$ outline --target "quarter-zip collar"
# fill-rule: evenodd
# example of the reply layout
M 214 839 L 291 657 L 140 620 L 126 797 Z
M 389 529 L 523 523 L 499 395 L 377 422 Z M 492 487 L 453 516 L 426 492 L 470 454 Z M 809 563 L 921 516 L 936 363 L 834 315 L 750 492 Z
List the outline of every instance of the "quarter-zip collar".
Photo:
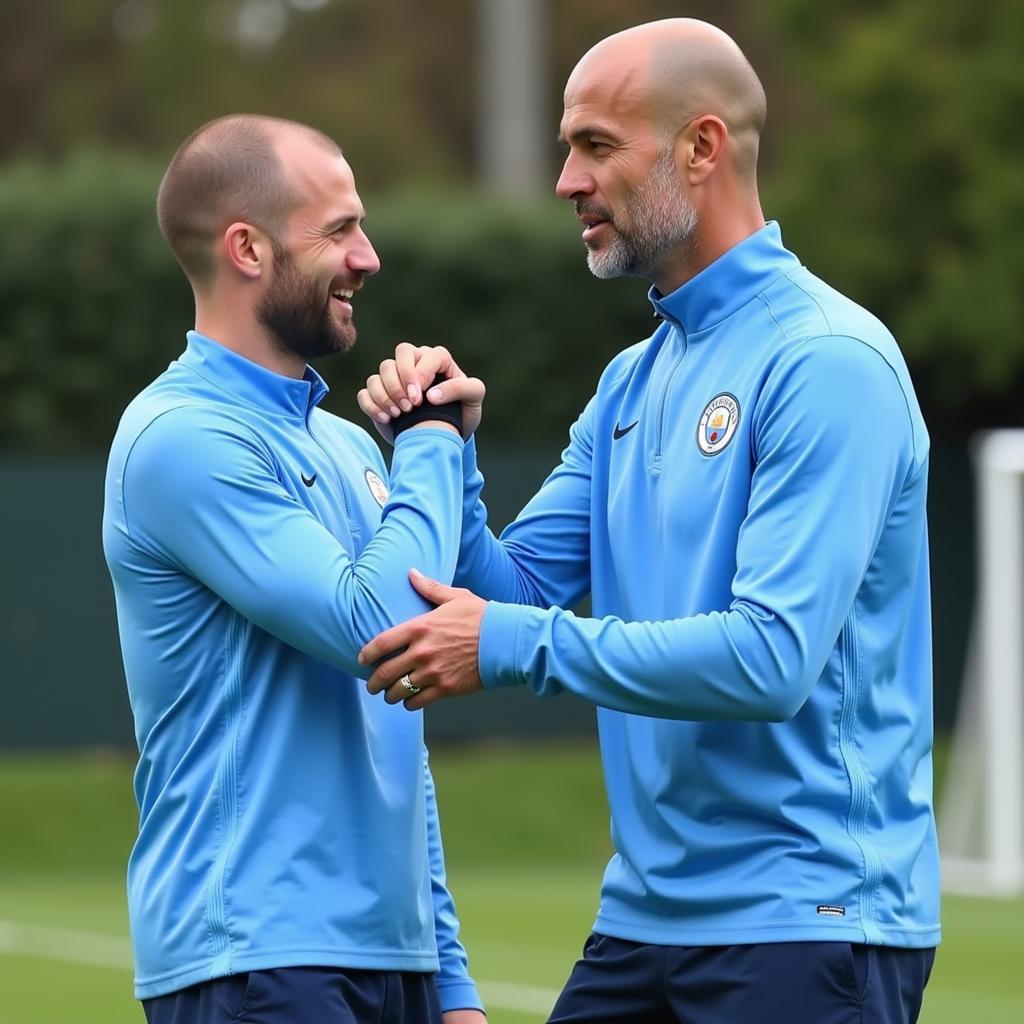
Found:
M 187 348 L 178 361 L 241 402 L 274 413 L 307 419 L 312 411 L 330 390 L 322 377 L 307 364 L 303 379 L 299 380 L 279 374 L 256 363 L 195 330 L 187 332 Z
M 682 328 L 689 337 L 718 324 L 759 294 L 780 277 L 800 266 L 799 260 L 783 246 L 779 224 L 772 221 L 730 249 L 702 271 L 671 293 L 663 296 L 654 286 L 650 287 L 649 296 L 656 315 Z

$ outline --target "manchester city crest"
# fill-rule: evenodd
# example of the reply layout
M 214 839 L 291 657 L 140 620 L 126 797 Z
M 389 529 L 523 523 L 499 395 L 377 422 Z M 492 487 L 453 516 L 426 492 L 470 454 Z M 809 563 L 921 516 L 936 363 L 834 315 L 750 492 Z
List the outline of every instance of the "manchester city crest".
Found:
M 371 469 L 367 468 L 364 475 L 370 492 L 372 496 L 378 505 L 383 508 L 388 499 L 389 493 L 387 486 L 380 476 Z
M 722 393 L 711 400 L 705 408 L 699 422 L 697 433 L 697 444 L 703 455 L 712 456 L 719 454 L 731 441 L 739 424 L 740 410 L 738 400 L 730 393 Z

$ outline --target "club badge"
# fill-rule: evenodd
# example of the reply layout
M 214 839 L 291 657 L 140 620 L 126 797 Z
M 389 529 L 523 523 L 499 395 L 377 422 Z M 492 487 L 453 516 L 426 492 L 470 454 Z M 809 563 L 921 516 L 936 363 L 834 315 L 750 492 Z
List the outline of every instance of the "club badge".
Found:
M 379 475 L 371 469 L 366 468 L 364 476 L 370 492 L 373 498 L 379 506 L 383 508 L 387 501 L 389 496 L 388 487 Z
M 701 453 L 707 456 L 717 455 L 729 445 L 739 424 L 740 410 L 738 400 L 730 393 L 722 393 L 711 400 L 705 408 L 699 422 L 697 430 L 697 443 Z

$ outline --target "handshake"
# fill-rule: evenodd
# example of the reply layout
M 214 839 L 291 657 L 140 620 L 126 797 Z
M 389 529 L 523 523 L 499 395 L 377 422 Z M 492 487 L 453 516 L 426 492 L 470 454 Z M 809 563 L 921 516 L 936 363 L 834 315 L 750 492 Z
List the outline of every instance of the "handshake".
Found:
M 467 377 L 446 349 L 440 346 L 417 346 L 407 343 L 397 345 L 395 357 L 380 363 L 379 372 L 368 379 L 366 386 L 357 393 L 357 401 L 362 411 L 372 419 L 378 432 L 390 443 L 394 441 L 393 421 L 404 413 L 410 412 L 425 402 L 435 406 L 462 403 L 462 436 L 466 440 L 475 432 L 481 420 L 485 386 L 479 378 Z

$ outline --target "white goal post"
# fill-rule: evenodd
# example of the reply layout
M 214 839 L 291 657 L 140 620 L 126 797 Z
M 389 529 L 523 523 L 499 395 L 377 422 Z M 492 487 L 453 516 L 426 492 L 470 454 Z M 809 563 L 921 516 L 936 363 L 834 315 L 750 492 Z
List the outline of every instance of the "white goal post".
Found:
M 944 889 L 979 895 L 1009 895 L 1024 892 L 1024 430 L 997 430 L 980 435 L 971 445 L 976 478 L 978 583 L 967 661 L 939 815 L 939 835 Z

